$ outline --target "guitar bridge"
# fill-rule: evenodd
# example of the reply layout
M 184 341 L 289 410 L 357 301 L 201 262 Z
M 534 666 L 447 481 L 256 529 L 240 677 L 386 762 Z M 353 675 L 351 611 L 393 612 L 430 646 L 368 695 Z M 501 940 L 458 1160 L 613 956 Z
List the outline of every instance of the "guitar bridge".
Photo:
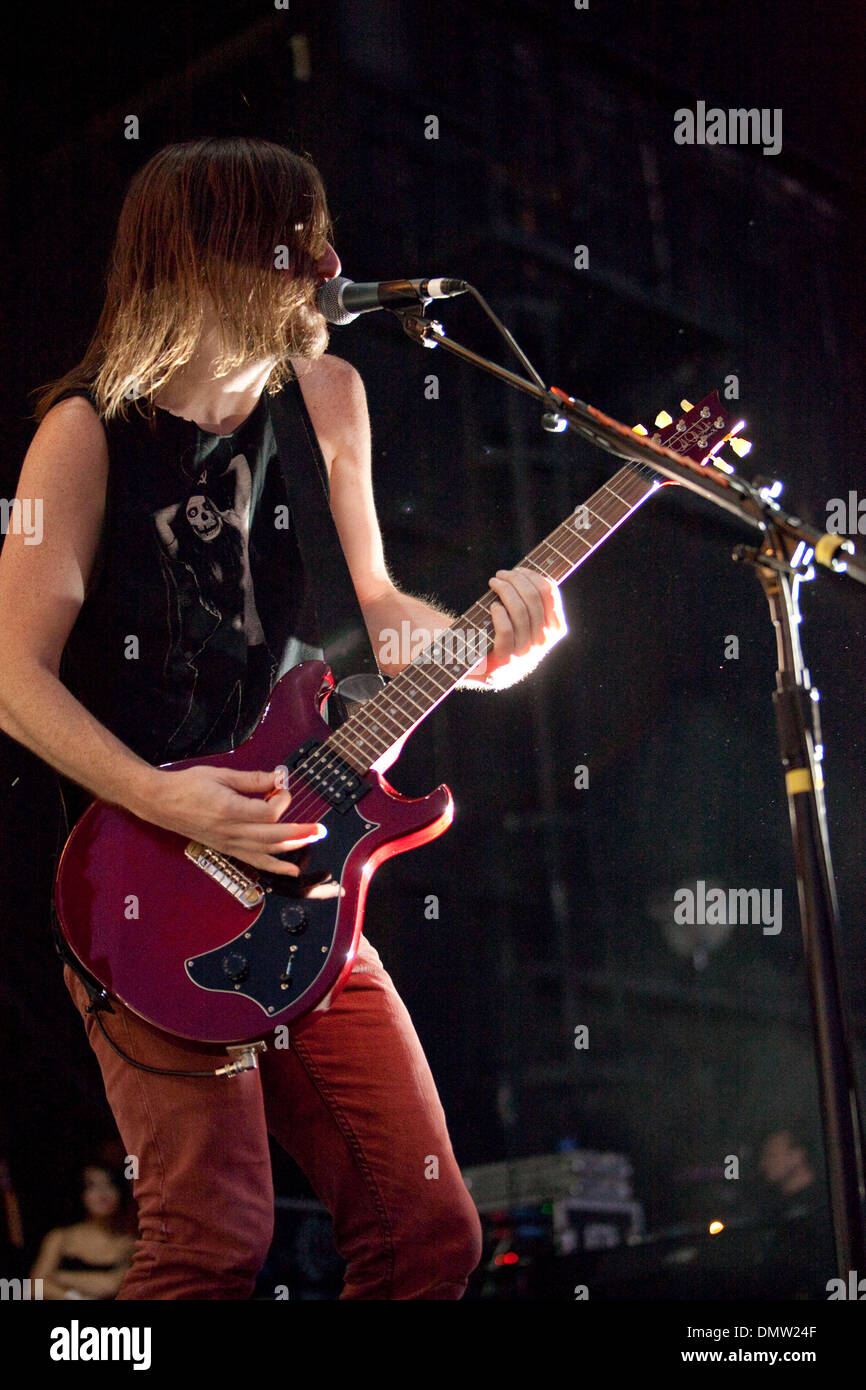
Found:
M 264 891 L 258 883 L 240 870 L 236 864 L 226 856 L 198 842 L 189 842 L 185 848 L 185 856 L 207 873 L 248 910 L 252 910 L 260 904 L 264 897 Z

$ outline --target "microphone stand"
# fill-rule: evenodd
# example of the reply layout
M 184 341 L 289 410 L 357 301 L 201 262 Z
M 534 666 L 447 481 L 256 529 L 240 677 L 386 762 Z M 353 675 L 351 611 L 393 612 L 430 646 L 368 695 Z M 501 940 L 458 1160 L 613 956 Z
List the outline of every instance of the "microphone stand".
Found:
M 769 489 L 679 455 L 555 387 L 547 388 L 511 336 L 474 289 L 467 285 L 535 379 L 529 381 L 448 338 L 441 323 L 423 318 L 428 299 L 410 307 L 390 307 L 409 337 L 427 348 L 441 347 L 541 402 L 543 428 L 558 433 L 572 424 L 579 435 L 619 458 L 648 466 L 737 516 L 761 534 L 757 546 L 738 545 L 732 558 L 752 565 L 767 598 L 776 637 L 778 666 L 773 701 L 789 810 L 816 1059 L 832 1221 L 839 1277 L 847 1281 L 850 1270 L 866 1275 L 866 1189 L 864 1185 L 864 1134 L 848 1022 L 838 966 L 838 914 L 825 805 L 817 690 L 812 687 L 799 642 L 799 583 L 814 578 L 815 565 L 866 586 L 866 564 L 844 537 L 823 532 L 780 508 Z

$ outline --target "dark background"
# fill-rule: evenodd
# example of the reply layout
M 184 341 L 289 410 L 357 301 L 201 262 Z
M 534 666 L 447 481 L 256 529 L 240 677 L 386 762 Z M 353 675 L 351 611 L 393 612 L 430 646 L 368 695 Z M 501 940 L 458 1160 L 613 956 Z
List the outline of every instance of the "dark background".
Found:
M 30 391 L 77 362 L 95 326 L 115 223 L 128 178 L 162 144 L 205 134 L 258 134 L 308 152 L 324 175 L 344 274 L 355 280 L 442 274 L 470 279 L 504 319 L 545 379 L 631 423 L 702 396 L 735 373 L 753 450 L 741 471 L 783 477 L 788 502 L 821 525 L 829 499 L 863 487 L 863 9 L 852 5 L 646 3 L 576 9 L 566 0 L 507 7 L 481 0 L 337 0 L 328 4 L 152 3 L 48 7 L 5 34 L 3 356 L 3 496 L 10 497 L 32 431 Z M 570 632 L 531 681 L 501 696 L 458 694 L 420 727 L 390 778 L 407 795 L 449 782 L 458 811 L 443 839 L 383 866 L 370 891 L 365 927 L 406 999 L 436 1077 L 462 1165 L 548 1152 L 567 1144 L 628 1154 L 652 1230 L 746 1208 L 761 1138 L 779 1126 L 820 1141 L 814 1068 L 788 824 L 771 705 L 776 646 L 757 579 L 730 561 L 732 545 L 750 534 L 686 493 L 666 488 L 563 587 Z M 442 353 L 420 352 L 386 313 L 332 331 L 331 348 L 363 373 L 372 417 L 376 495 L 390 566 L 400 586 L 461 610 L 614 471 L 613 461 L 573 437 L 544 434 L 534 404 Z M 51 948 L 47 913 L 56 817 L 52 777 L 36 759 L 4 737 L 3 1129 L 29 1242 L 74 1213 L 78 1161 L 111 1130 L 98 1073 Z M 866 890 L 862 871 L 864 594 L 825 575 L 803 593 L 806 660 L 822 695 L 830 824 L 842 917 L 842 952 L 860 1052 L 865 1010 Z M 699 964 L 667 943 L 674 891 L 701 878 L 726 886 L 783 889 L 783 932 L 739 925 Z M 783 109 L 783 152 L 674 144 L 674 111 L 697 102 Z M 513 365 L 468 296 L 435 309 L 453 337 Z M 304 1190 L 290 1164 L 276 1158 L 280 1192 Z M 724 1155 L 740 1155 L 742 1184 L 721 1181 Z M 588 246 L 589 269 L 573 269 L 573 247 Z M 576 1025 L 590 1027 L 589 1049 L 573 1047 Z M 575 765 L 588 765 L 589 788 L 574 789 Z M 127 115 L 139 117 L 140 139 L 123 138 Z M 424 398 L 428 373 L 439 376 L 439 400 Z M 739 637 L 739 660 L 724 659 L 726 636 Z M 424 917 L 429 894 L 439 898 L 439 920 Z M 439 139 L 424 139 L 428 116 L 438 116 Z

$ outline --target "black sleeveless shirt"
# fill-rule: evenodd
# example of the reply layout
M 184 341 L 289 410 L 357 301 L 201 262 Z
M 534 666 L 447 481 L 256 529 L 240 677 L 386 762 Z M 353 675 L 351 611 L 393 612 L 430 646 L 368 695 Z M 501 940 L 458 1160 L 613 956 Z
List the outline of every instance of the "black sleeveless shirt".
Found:
M 218 437 L 158 407 L 149 421 L 132 402 L 128 418 L 105 421 L 109 458 L 105 519 L 90 585 L 61 659 L 60 678 L 74 696 L 127 746 L 153 765 L 233 749 L 253 731 L 275 681 L 299 661 L 322 656 L 312 593 L 305 576 L 279 460 L 267 394 L 263 393 L 252 413 L 232 435 Z M 294 379 L 282 388 L 289 424 L 290 466 L 313 469 L 309 446 L 316 438 L 299 384 Z

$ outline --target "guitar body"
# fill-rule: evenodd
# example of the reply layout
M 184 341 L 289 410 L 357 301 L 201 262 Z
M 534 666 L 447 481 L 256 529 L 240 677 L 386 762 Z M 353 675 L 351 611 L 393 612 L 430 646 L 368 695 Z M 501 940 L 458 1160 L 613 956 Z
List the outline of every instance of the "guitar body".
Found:
M 367 888 L 376 867 L 387 858 L 441 835 L 454 817 L 452 796 L 444 784 L 423 798 L 404 798 L 372 769 L 359 777 L 365 788 L 353 805 L 339 810 L 295 785 L 286 820 L 326 820 L 328 836 L 289 857 L 302 867 L 302 879 L 250 869 L 102 801 L 93 802 L 76 825 L 64 848 L 55 885 L 55 905 L 63 936 L 76 957 L 110 994 L 157 1028 L 186 1039 L 221 1044 L 250 1043 L 282 1025 L 310 1024 L 329 1005 L 351 972 L 361 930 Z M 325 662 L 308 660 L 280 679 L 254 732 L 241 746 L 226 753 L 166 765 L 167 772 L 201 764 L 257 771 L 292 764 L 292 754 L 311 739 L 322 742 L 333 732 L 320 713 L 334 683 Z

